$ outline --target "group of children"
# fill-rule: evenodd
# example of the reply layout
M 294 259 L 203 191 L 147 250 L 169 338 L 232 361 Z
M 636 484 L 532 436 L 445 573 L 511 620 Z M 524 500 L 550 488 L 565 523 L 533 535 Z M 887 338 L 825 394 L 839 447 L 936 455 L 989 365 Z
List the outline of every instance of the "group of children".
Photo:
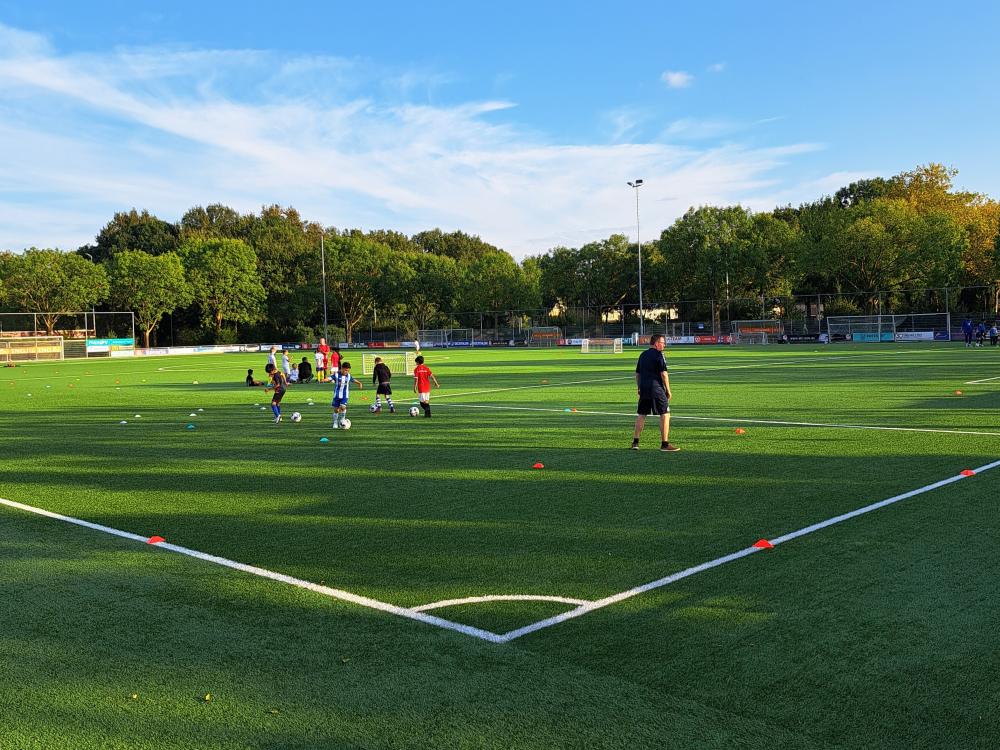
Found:
M 362 383 L 352 376 L 350 362 L 340 362 L 339 350 L 327 348 L 326 352 L 316 351 L 317 377 L 319 382 L 330 382 L 334 384 L 332 429 L 346 428 L 349 424 L 347 417 L 347 410 L 351 384 L 363 389 Z M 276 347 L 272 347 L 265 370 L 268 376 L 267 384 L 254 380 L 252 368 L 247 371 L 246 386 L 263 386 L 272 393 L 271 407 L 275 424 L 280 423 L 282 419 L 280 404 L 289 384 L 296 382 L 308 383 L 312 379 L 311 368 L 305 356 L 296 371 L 291 369 L 287 350 L 282 355 L 282 369 L 278 368 L 276 362 Z M 431 382 L 439 389 L 441 385 L 424 361 L 423 355 L 418 355 L 415 360 L 413 391 L 418 394 L 418 402 L 426 418 L 431 416 L 430 398 Z M 390 413 L 395 413 L 390 382 L 393 374 L 381 358 L 376 356 L 372 382 L 376 387 L 375 413 L 381 412 L 383 395 Z M 336 355 L 329 360 L 330 380 L 325 377 L 327 367 L 327 355 Z M 325 340 L 321 339 L 321 347 L 325 345 Z M 323 355 L 323 368 L 319 366 Z M 295 379 L 290 378 L 292 374 L 298 375 Z
M 1000 335 L 996 321 L 988 330 L 985 320 L 979 322 L 978 325 L 974 325 L 971 317 L 967 317 L 962 324 L 962 328 L 966 347 L 973 347 L 973 335 L 975 335 L 975 346 L 980 347 L 984 346 L 986 337 L 989 337 L 991 346 L 997 346 Z

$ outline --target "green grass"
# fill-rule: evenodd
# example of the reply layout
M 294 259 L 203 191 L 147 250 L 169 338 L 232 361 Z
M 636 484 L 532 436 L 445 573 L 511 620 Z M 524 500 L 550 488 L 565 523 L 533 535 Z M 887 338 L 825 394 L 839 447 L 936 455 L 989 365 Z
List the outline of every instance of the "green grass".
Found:
M 1000 376 L 1000 352 L 927 345 L 668 349 L 674 393 L 672 439 L 683 451 L 662 455 L 651 424 L 639 452 L 630 452 L 634 354 L 582 356 L 574 351 L 429 351 L 427 359 L 440 380 L 432 419 L 368 414 L 370 389 L 352 393 L 350 432 L 330 431 L 329 385 L 294 386 L 284 400 L 284 412 L 302 411 L 302 423 L 273 426 L 263 391 L 240 386 L 246 367 L 262 365 L 262 354 L 36 364 L 0 372 L 8 417 L 1 424 L 0 496 L 404 606 L 486 594 L 532 594 L 597 599 L 1000 458 L 1000 434 L 999 424 L 1000 380 L 971 386 L 966 381 Z M 325 748 L 994 747 L 999 734 L 997 541 L 999 468 L 505 644 L 492 644 L 118 538 L 0 506 L 0 748 Z M 492 602 L 433 610 L 447 619 L 502 633 L 571 608 L 550 602 Z M 954 432 L 879 431 L 768 424 L 694 420 L 690 417 L 906 427 Z M 397 375 L 397 401 L 410 405 L 410 382 Z

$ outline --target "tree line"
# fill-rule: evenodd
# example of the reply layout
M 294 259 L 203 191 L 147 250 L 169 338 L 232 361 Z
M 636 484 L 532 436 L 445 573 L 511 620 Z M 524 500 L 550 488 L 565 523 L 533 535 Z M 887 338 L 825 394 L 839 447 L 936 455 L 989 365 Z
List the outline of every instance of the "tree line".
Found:
M 375 320 L 414 336 L 418 329 L 468 324 L 468 314 L 477 311 L 494 327 L 518 311 L 554 311 L 585 307 L 595 315 L 638 304 L 637 246 L 621 233 L 576 248 L 558 247 L 518 263 L 505 251 L 469 234 L 434 229 L 409 236 L 390 230 L 340 230 L 303 219 L 295 209 L 269 205 L 256 214 L 242 214 L 222 204 L 191 208 L 176 224 L 144 211 L 118 212 L 90 244 L 71 252 L 32 248 L 20 254 L 0 252 L 0 305 L 6 310 L 42 313 L 48 331 L 57 329 L 58 312 L 95 307 L 133 311 L 147 347 L 167 314 L 173 316 L 178 343 L 316 339 L 321 330 L 324 267 L 332 334 L 352 341 L 358 325 Z M 756 213 L 739 206 L 691 208 L 654 240 L 642 243 L 645 302 L 672 303 L 683 319 L 719 319 L 726 304 L 732 317 L 758 317 L 757 300 L 812 294 L 838 294 L 836 314 L 872 310 L 875 292 L 904 295 L 909 289 L 990 286 L 996 291 L 1000 269 L 1000 204 L 984 195 L 953 190 L 954 170 L 933 163 L 892 177 L 861 180 L 810 203 Z

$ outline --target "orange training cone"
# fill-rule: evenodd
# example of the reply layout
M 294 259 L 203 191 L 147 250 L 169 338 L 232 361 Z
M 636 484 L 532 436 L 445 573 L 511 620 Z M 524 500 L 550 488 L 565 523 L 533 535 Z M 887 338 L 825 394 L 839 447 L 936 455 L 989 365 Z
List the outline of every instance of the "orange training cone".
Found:
M 151 536 L 147 541 L 148 544 L 157 544 L 167 541 L 163 537 L 159 536 Z
M 740 435 L 742 435 L 746 433 L 745 429 L 740 427 L 735 429 L 735 434 Z
M 774 545 L 767 540 L 762 538 L 752 545 L 754 547 L 760 549 L 773 549 Z
M 962 471 L 961 470 L 960 475 L 968 477 L 973 476 L 974 476 L 976 472 L 970 469 L 966 469 Z
M 963 393 L 961 390 L 957 390 L 953 393 L 955 393 L 955 395 L 963 395 Z
M 540 462 L 536 462 L 532 467 L 534 469 L 542 469 L 544 468 L 544 464 Z

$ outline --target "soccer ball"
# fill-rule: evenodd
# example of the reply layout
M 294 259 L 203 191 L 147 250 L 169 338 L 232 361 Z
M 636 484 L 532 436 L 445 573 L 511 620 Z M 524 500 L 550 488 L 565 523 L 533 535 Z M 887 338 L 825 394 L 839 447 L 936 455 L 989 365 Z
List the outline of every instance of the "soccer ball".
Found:
M 412 417 L 416 417 L 419 413 L 419 409 L 415 406 L 414 406 L 409 409 L 409 415 Z
M 302 417 L 302 415 L 298 412 L 294 412 L 291 416 L 291 421 L 296 423 L 301 421 Z
M 341 424 L 341 428 L 345 430 L 349 430 L 351 427 L 351 421 L 346 418 L 342 420 Z
M 381 410 L 379 406 L 378 408 L 375 404 L 371 404 L 369 407 L 369 411 L 372 413 L 376 413 Z

